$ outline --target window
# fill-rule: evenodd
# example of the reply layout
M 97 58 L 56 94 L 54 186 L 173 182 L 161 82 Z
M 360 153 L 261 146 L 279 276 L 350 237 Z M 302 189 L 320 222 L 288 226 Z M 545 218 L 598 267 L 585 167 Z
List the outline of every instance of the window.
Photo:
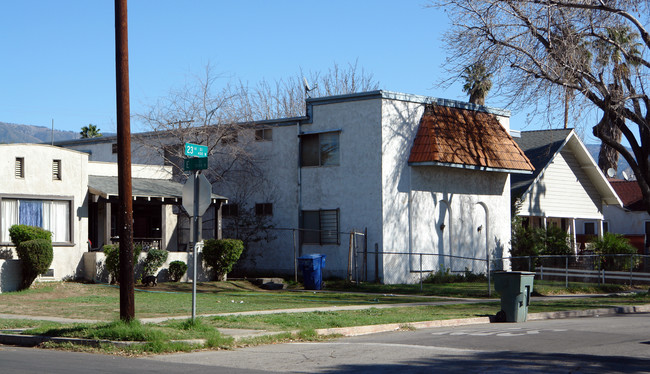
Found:
M 607 221 L 603 221 L 603 234 L 609 232 L 609 222 Z
M 257 203 L 255 206 L 255 212 L 256 216 L 272 216 L 273 214 L 273 207 L 272 203 Z
M 305 244 L 340 244 L 339 229 L 339 209 L 333 210 L 322 210 L 302 211 L 302 220 L 301 224 L 302 242 Z
M 23 179 L 25 175 L 24 172 L 24 158 L 18 156 L 15 160 L 15 177 L 21 179 Z
M 595 223 L 593 222 L 585 222 L 584 225 L 584 234 L 587 235 L 594 235 L 596 234 Z
M 2 199 L 0 206 L 1 237 L 0 242 L 11 242 L 9 235 L 9 228 L 13 225 L 18 224 L 22 224 L 41 227 L 46 230 L 52 232 L 52 242 L 71 242 L 71 200 L 46 200 L 24 199 Z
M 301 166 L 330 166 L 339 165 L 339 132 L 326 132 L 328 133 L 306 134 L 301 136 Z
M 53 160 L 52 167 L 52 174 L 53 180 L 61 180 L 61 160 Z
M 650 221 L 645 221 L 645 246 L 646 248 L 650 247 Z
M 238 208 L 238 204 L 226 204 L 222 205 L 222 216 L 225 217 L 235 217 L 239 216 Z
M 118 152 L 118 145 L 115 143 L 113 143 L 112 146 L 112 154 L 117 154 Z
M 255 130 L 255 140 L 258 141 L 272 141 L 272 129 L 268 128 L 269 129 L 261 129 Z

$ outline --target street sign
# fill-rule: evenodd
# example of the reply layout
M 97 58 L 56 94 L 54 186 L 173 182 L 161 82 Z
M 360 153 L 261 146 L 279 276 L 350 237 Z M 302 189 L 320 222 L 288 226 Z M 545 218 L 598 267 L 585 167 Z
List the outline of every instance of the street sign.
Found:
M 207 157 L 208 155 L 208 147 L 206 146 L 193 144 L 191 143 L 185 143 L 184 152 L 185 156 L 198 157 Z
M 184 171 L 201 170 L 207 169 L 208 167 L 208 158 L 206 157 L 201 157 L 199 158 L 188 158 L 184 159 Z
M 204 175 L 200 174 L 197 179 L 199 184 L 198 196 L 195 200 L 194 177 L 193 176 L 188 179 L 182 189 L 182 204 L 190 217 L 194 216 L 194 207 L 195 201 L 198 203 L 198 216 L 202 216 L 205 212 L 211 203 L 212 186 Z

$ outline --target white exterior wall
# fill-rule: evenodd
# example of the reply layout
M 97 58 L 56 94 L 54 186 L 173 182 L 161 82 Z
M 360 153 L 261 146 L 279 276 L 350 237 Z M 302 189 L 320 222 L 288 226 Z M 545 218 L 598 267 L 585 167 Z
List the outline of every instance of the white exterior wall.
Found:
M 424 107 L 420 104 L 384 100 L 383 109 L 383 165 L 382 172 L 383 240 L 379 251 L 390 252 L 406 252 L 414 255 L 384 255 L 382 265 L 383 283 L 411 283 L 419 281 L 420 272 L 420 253 L 449 255 L 476 258 L 485 258 L 489 249 L 491 256 L 507 255 L 510 241 L 510 204 L 509 175 L 504 173 L 475 171 L 433 166 L 408 166 L 410 151 Z M 422 271 L 436 271 L 442 267 L 457 271 L 471 270 L 485 273 L 485 262 L 470 262 L 448 257 L 422 255 Z M 500 121 L 505 128 L 508 123 L 507 118 L 501 116 Z
M 609 231 L 613 233 L 636 235 L 645 235 L 645 222 L 650 221 L 650 215 L 644 211 L 627 211 L 622 208 L 614 206 L 604 206 L 604 218 L 609 224 Z
M 373 250 L 374 243 L 381 242 L 382 223 L 381 202 L 381 170 L 382 166 L 381 117 L 381 99 L 372 99 L 313 106 L 313 124 L 301 126 L 303 132 L 322 132 L 340 129 L 340 165 L 324 167 L 302 167 L 302 210 L 340 209 L 339 231 L 343 233 L 355 230 L 362 232 L 367 228 L 368 232 L 368 247 Z M 303 254 L 319 253 L 327 256 L 324 274 L 345 277 L 348 266 L 349 236 L 340 233 L 340 245 L 303 245 Z
M 26 144 L 9 144 L 0 146 L 0 173 L 3 177 L 3 181 L 0 187 L 0 196 L 10 198 L 41 199 L 72 199 L 70 214 L 72 215 L 70 243 L 54 243 L 54 259 L 50 268 L 54 269 L 54 277 L 49 279 L 59 280 L 66 278 L 73 278 L 81 274 L 82 268 L 81 259 L 82 253 L 87 250 L 88 220 L 87 189 L 88 181 L 87 166 L 88 158 L 87 154 L 48 145 Z M 25 179 L 15 178 L 15 157 L 24 157 L 24 167 Z M 61 160 L 61 180 L 53 180 L 52 173 L 52 163 L 54 159 Z M 12 250 L 13 258 L 17 258 L 12 243 L 0 243 L 0 248 Z
M 523 216 L 539 216 L 554 217 L 577 218 L 599 220 L 603 218 L 600 195 L 572 153 L 564 148 L 552 161 L 529 192 L 522 196 L 523 202 L 522 208 L 519 214 Z M 577 231 L 581 233 L 578 226 Z

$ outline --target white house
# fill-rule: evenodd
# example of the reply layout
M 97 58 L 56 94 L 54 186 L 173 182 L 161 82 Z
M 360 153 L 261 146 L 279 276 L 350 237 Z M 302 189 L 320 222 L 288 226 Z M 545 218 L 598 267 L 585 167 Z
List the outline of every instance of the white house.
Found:
M 444 268 L 485 272 L 488 253 L 493 257 L 507 255 L 510 238 L 510 173 L 529 173 L 534 169 L 509 135 L 509 111 L 459 102 L 384 91 L 308 99 L 306 117 L 263 121 L 252 125 L 249 132 L 240 133 L 238 137 L 252 139 L 250 149 L 265 172 L 263 187 L 240 201 L 234 198 L 224 208 L 224 233 L 229 223 L 246 210 L 257 216 L 264 216 L 272 226 L 263 240 L 249 243 L 246 258 L 237 268 L 245 274 L 293 274 L 296 256 L 316 253 L 326 255 L 325 276 L 346 277 L 356 265 L 370 279 L 378 278 L 385 283 L 415 282 L 421 271 L 433 271 Z M 113 155 L 108 152 L 115 138 L 67 142 L 63 146 L 91 152 L 94 160 L 110 161 Z M 219 193 L 231 197 L 237 196 L 242 183 L 215 185 Z M 366 260 L 350 261 L 350 243 L 360 252 L 367 250 Z M 138 155 L 139 149 L 134 149 L 134 161 L 142 162 Z M 481 261 L 467 262 L 459 257 L 477 258 Z M 150 134 L 139 134 L 142 140 Z M 350 232 L 365 233 L 351 236 Z M 375 249 L 381 254 L 374 257 Z
M 88 162 L 88 153 L 42 144 L 2 144 L 0 148 L 0 173 L 3 177 L 3 182 L 0 186 L 0 292 L 10 291 L 16 288 L 20 274 L 17 257 L 9 235 L 9 228 L 16 223 L 42 227 L 52 232 L 54 258 L 50 270 L 41 276 L 39 280 L 57 280 L 87 277 L 96 279 L 95 269 L 89 269 L 83 258 L 91 250 L 99 250 L 102 246 L 116 241 L 117 164 L 105 162 Z M 182 185 L 171 181 L 171 167 L 157 165 L 132 165 L 132 172 L 135 242 L 171 250 L 186 249 L 190 234 L 179 229 L 178 221 L 186 218 L 180 207 L 182 200 Z M 225 198 L 213 194 L 213 204 L 220 205 Z M 218 223 L 213 223 L 212 233 L 218 235 Z
M 525 218 L 525 222 L 533 227 L 546 227 L 553 224 L 566 230 L 572 238 L 574 250 L 584 249 L 585 242 L 590 236 L 601 235 L 606 229 L 604 225 L 604 209 L 609 206 L 621 207 L 621 201 L 573 129 L 553 130 L 525 131 L 513 137 L 535 167 L 534 173 L 530 175 L 512 175 L 512 196 L 519 206 L 518 215 Z

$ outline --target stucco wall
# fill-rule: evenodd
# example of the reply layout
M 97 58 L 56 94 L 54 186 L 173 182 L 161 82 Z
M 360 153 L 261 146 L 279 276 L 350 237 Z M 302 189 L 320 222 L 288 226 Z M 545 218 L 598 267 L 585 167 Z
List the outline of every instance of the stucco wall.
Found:
M 82 253 L 87 250 L 88 219 L 87 190 L 88 179 L 87 168 L 88 154 L 46 145 L 28 144 L 7 144 L 0 146 L 0 175 L 4 176 L 0 189 L 0 197 L 7 198 L 42 199 L 72 199 L 72 204 L 70 213 L 72 217 L 71 224 L 72 228 L 71 233 L 70 243 L 54 243 L 54 259 L 51 267 L 54 271 L 54 275 L 51 279 L 73 278 L 81 274 L 82 269 L 80 265 Z M 24 167 L 25 177 L 21 179 L 14 176 L 16 156 L 24 158 Z M 53 180 L 52 173 L 52 163 L 54 159 L 61 160 L 61 180 Z M 6 242 L 3 247 L 13 251 L 13 246 Z
M 383 194 L 383 238 L 379 251 L 408 253 L 412 255 L 388 254 L 382 257 L 381 273 L 384 283 L 412 283 L 419 280 L 420 260 L 419 254 L 422 253 L 422 271 L 446 269 L 457 271 L 469 270 L 481 273 L 486 271 L 485 262 L 473 262 L 442 256 L 429 256 L 437 254 L 478 258 L 485 258 L 489 249 L 491 256 L 501 256 L 508 251 L 510 239 L 510 208 L 509 175 L 504 173 L 473 171 L 446 167 L 424 166 L 408 166 L 410 151 L 424 108 L 423 104 L 384 100 L 383 108 L 383 163 L 382 172 Z M 508 125 L 506 118 L 502 118 L 502 124 Z
M 613 206 L 604 206 L 604 220 L 609 223 L 609 231 L 614 233 L 644 235 L 645 233 L 645 222 L 650 220 L 650 215 L 646 212 L 630 211 L 626 211 L 622 208 Z

